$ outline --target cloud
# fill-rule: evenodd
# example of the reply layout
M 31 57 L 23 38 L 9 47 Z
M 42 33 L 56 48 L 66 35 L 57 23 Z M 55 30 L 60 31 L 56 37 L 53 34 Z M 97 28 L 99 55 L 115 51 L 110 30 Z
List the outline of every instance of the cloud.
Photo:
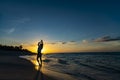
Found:
M 67 44 L 67 42 L 61 42 L 61 44 Z
M 10 34 L 14 32 L 15 32 L 15 28 L 11 27 L 13 28 L 1 29 L 0 32 L 2 32 L 6 34 Z
M 54 45 L 58 43 L 54 42 L 51 42 L 53 43 L 47 43 L 45 44 L 50 44 Z
M 71 43 L 75 43 L 77 41 L 70 41 Z
M 87 40 L 82 40 L 82 43 L 86 43 L 85 44 L 90 42 Z
M 76 41 L 69 41 L 66 43 L 71 44 L 76 44 Z
M 30 21 L 32 19 L 28 18 L 20 18 L 22 19 L 14 20 L 14 22 L 21 23 L 25 23 Z
M 60 44 L 66 44 L 68 42 L 64 42 L 59 41 L 57 42 L 46 43 L 49 44 L 53 44 L 51 45 Z
M 11 28 L 5 31 L 9 34 L 10 34 L 14 32 L 15 30 L 15 28 Z
M 65 44 L 75 44 L 77 42 L 75 41 L 65 41 L 67 42 L 63 41 L 58 42 L 64 45 Z
M 51 45 L 60 44 L 64 44 L 62 45 L 69 44 L 75 44 L 77 42 L 75 41 L 58 41 L 58 42 L 46 43 L 49 44 L 53 44 Z
M 92 41 L 97 42 L 104 42 L 115 41 L 119 41 L 120 39 L 120 37 L 115 37 L 107 36 L 103 36 L 105 37 L 98 38 Z

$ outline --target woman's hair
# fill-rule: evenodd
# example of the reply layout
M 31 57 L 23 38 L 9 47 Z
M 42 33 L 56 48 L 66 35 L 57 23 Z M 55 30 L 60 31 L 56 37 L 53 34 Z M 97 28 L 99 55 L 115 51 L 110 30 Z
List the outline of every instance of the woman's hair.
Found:
M 40 43 L 43 44 L 43 40 L 41 40 Z

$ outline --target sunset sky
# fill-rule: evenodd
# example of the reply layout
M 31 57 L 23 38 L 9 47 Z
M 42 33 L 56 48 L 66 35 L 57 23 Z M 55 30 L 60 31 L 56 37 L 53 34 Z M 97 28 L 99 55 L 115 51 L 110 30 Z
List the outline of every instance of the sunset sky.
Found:
M 108 52 L 115 51 L 120 51 L 120 1 L 118 0 L 81 0 L 30 0 L 0 0 L 0 44 L 7 45 L 23 45 L 23 49 L 24 48 L 28 49 L 34 52 L 36 52 L 37 48 L 37 43 L 42 39 L 44 42 L 44 47 L 43 52 L 46 53 L 75 52 L 103 52 L 110 51 Z

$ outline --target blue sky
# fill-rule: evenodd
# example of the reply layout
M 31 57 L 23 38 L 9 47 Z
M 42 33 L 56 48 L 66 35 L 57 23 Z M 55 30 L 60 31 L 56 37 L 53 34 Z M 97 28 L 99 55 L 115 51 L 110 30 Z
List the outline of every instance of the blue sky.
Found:
M 120 51 L 120 48 L 118 48 L 120 46 L 120 17 L 120 1 L 110 0 L 109 1 L 105 0 L 97 1 L 99 0 L 87 0 L 83 1 L 79 0 L 0 0 L 0 40 L 1 44 L 19 45 L 22 44 L 25 46 L 27 45 L 27 47 L 33 45 L 35 46 L 36 43 L 42 39 L 45 41 L 46 45 L 49 44 L 55 43 L 57 45 L 50 45 L 54 48 L 58 47 L 57 48 L 57 49 L 62 45 L 58 45 L 59 43 L 63 44 L 70 43 L 76 43 L 77 45 L 78 46 L 72 45 L 72 51 L 96 51 L 95 46 L 102 45 L 99 51 L 104 51 L 108 45 L 110 46 L 114 45 L 113 49 L 117 47 L 117 49 L 113 50 L 114 51 Z M 68 46 L 61 46 L 66 49 L 65 52 L 69 52 L 69 48 L 70 44 L 66 45 Z M 89 50 L 87 47 L 85 50 L 81 50 L 81 46 L 85 47 L 87 46 L 88 47 L 89 45 Z M 57 52 L 61 51 L 62 47 L 59 51 Z M 108 51 L 111 49 L 109 47 Z M 92 47 L 90 46 L 94 46 L 94 48 Z M 78 48 L 77 50 L 75 49 Z

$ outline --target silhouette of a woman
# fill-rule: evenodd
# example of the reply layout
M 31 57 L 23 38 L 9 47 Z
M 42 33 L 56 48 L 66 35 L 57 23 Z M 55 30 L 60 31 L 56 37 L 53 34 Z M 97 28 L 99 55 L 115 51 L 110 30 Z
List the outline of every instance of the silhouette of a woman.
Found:
M 42 55 L 41 51 L 43 47 L 43 41 L 42 39 L 39 43 L 38 41 L 38 48 L 37 52 L 38 52 L 37 56 L 37 60 L 40 66 L 39 59 L 40 57 L 41 67 L 42 65 Z

